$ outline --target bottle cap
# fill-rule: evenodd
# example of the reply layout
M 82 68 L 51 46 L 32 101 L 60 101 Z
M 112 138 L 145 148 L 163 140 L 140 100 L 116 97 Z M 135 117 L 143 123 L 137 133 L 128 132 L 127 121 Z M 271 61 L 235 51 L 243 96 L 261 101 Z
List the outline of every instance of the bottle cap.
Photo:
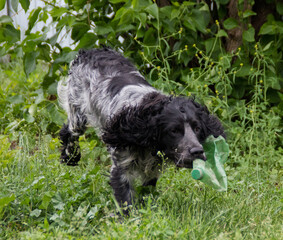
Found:
M 191 173 L 192 178 L 196 180 L 200 180 L 203 176 L 203 170 L 198 168 L 194 169 L 193 169 Z

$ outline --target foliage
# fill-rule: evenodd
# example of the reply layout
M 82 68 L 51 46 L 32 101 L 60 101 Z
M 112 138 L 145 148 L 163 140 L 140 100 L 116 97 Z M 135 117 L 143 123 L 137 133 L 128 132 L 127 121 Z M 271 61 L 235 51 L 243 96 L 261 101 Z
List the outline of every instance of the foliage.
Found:
M 46 3 L 45 7 L 39 7 L 30 12 L 28 29 L 25 33 L 26 37 L 20 42 L 20 30 L 15 28 L 10 17 L 2 16 L 0 20 L 2 27 L 0 33 L 0 41 L 3 47 L 0 54 L 4 54 L 8 51 L 16 56 L 23 56 L 25 71 L 27 76 L 35 69 L 36 63 L 39 59 L 50 63 L 49 70 L 46 74 L 42 85 L 45 90 L 52 86 L 61 75 L 67 73 L 66 65 L 72 60 L 78 49 L 95 47 L 103 44 L 122 50 L 126 56 L 131 57 L 138 66 L 147 74 L 153 68 L 143 63 L 143 58 L 154 62 L 158 57 L 162 68 L 173 69 L 166 78 L 179 83 L 181 78 L 188 77 L 188 72 L 183 70 L 189 67 L 199 66 L 194 45 L 208 56 L 211 61 L 219 61 L 223 55 L 226 59 L 225 71 L 230 71 L 234 68 L 243 65 L 241 70 L 237 75 L 232 86 L 226 96 L 237 100 L 250 98 L 249 91 L 255 86 L 255 81 L 242 82 L 250 76 L 250 69 L 256 69 L 264 72 L 264 88 L 265 100 L 273 104 L 278 104 L 282 97 L 280 92 L 282 81 L 282 38 L 283 26 L 278 15 L 282 13 L 282 4 L 278 1 L 270 1 L 277 6 L 277 11 L 267 17 L 266 21 L 258 30 L 253 27 L 252 16 L 260 14 L 251 10 L 258 5 L 254 1 L 248 1 L 250 7 L 245 9 L 241 0 L 238 5 L 238 17 L 231 18 L 225 9 L 228 5 L 227 1 L 212 1 L 215 5 L 213 11 L 205 1 L 190 1 L 172 2 L 161 8 L 154 2 L 148 0 L 132 1 L 123 0 L 99 1 L 65 1 L 65 6 L 61 6 L 54 1 L 42 1 Z M 244 28 L 240 54 L 235 56 L 237 49 L 231 52 L 225 52 L 225 42 L 230 42 L 230 31 L 241 27 Z M 64 36 L 59 35 L 64 30 L 70 35 L 74 42 L 73 48 L 61 48 L 61 41 Z M 32 29 L 37 22 L 43 22 L 47 24 L 41 31 L 33 33 Z M 29 7 L 29 1 L 24 0 L 19 3 L 27 13 Z M 48 39 L 47 34 L 52 26 L 56 28 L 56 34 Z M 262 59 L 266 62 L 258 67 L 258 61 Z M 253 61 L 254 57 L 259 51 L 263 54 L 256 56 L 257 60 Z M 19 7 L 15 3 L 13 7 L 16 12 Z M 53 20 L 49 25 L 46 23 L 49 18 Z M 181 54 L 173 54 L 181 50 Z M 152 76 L 151 81 L 157 80 Z M 144 56 L 137 54 L 143 52 Z M 48 90 L 53 91 L 54 87 Z
M 41 84 L 43 94 L 52 95 L 56 94 L 56 88 L 58 79 L 67 73 L 69 63 L 80 48 L 90 48 L 105 45 L 115 48 L 132 59 L 153 85 L 169 93 L 189 95 L 193 93 L 206 103 L 211 103 L 211 108 L 218 113 L 227 124 L 232 122 L 248 128 L 254 128 L 255 122 L 260 123 L 266 114 L 271 110 L 277 117 L 282 117 L 282 57 L 283 41 L 282 36 L 283 26 L 279 16 L 282 12 L 282 3 L 275 1 L 258 3 L 251 1 L 239 1 L 236 6 L 237 16 L 230 16 L 231 7 L 227 1 L 212 1 L 214 8 L 203 1 L 186 1 L 176 2 L 143 0 L 139 1 L 116 0 L 106 1 L 66 1 L 64 6 L 58 4 L 54 1 L 43 1 L 46 5 L 30 11 L 28 28 L 24 39 L 20 42 L 20 30 L 14 27 L 11 18 L 3 15 L 0 19 L 1 28 L 0 32 L 1 54 L 10 53 L 12 57 L 22 57 L 25 73 L 27 77 L 35 70 L 38 60 L 48 62 L 48 69 Z M 263 8 L 272 3 L 276 8 L 261 25 L 257 26 L 254 17 L 261 17 L 258 8 Z M 234 31 L 241 31 L 243 37 L 239 40 L 237 48 L 230 49 Z M 69 33 L 74 43 L 71 47 L 61 47 L 61 40 Z M 41 32 L 33 32 L 33 27 L 39 22 L 46 23 Z M 24 0 L 19 2 L 25 11 L 29 11 L 29 1 Z M 56 33 L 51 37 L 46 37 L 52 26 L 56 28 Z M 59 124 L 58 111 L 53 109 L 56 113 L 54 118 L 55 124 Z M 26 113 L 26 118 L 33 119 L 33 115 Z M 14 11 L 18 10 L 17 4 L 13 4 Z M 272 142 L 282 141 L 275 137 Z M 246 113 L 253 113 L 248 119 Z M 66 30 L 64 36 L 59 34 Z M 53 21 L 48 24 L 50 17 Z
M 56 100 L 56 96 L 45 93 L 41 87 L 41 82 L 44 75 L 47 71 L 46 65 L 40 64 L 36 70 L 27 79 L 24 73 L 21 65 L 17 62 L 7 63 L 5 67 L 0 67 L 1 74 L 0 79 L 1 86 L 0 89 L 0 118 L 1 132 L 7 134 L 11 134 L 13 140 L 17 139 L 20 131 L 29 129 L 30 133 L 35 133 L 37 134 L 49 132 L 53 133 L 57 131 L 64 121 L 65 115 L 60 111 Z

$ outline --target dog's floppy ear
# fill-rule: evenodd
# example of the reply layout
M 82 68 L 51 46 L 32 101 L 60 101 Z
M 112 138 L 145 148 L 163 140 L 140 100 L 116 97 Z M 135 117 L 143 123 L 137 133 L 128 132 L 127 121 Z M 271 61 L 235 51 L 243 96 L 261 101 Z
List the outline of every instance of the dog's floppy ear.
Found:
M 108 121 L 104 129 L 102 137 L 103 141 L 111 146 L 116 147 L 125 147 L 129 146 L 146 147 L 155 148 L 158 138 L 159 133 L 157 123 L 159 117 L 163 109 L 165 104 L 170 101 L 168 97 L 162 95 L 157 92 L 147 95 L 140 104 L 136 106 L 125 107 Z
M 222 136 L 225 138 L 226 138 L 226 134 L 225 134 L 223 126 L 218 118 L 209 112 L 206 106 L 203 106 L 196 102 L 194 102 L 194 104 L 197 108 L 197 115 L 198 115 L 202 125 L 203 131 L 204 136 L 202 136 L 204 140 L 207 136 L 212 135 L 215 137 Z

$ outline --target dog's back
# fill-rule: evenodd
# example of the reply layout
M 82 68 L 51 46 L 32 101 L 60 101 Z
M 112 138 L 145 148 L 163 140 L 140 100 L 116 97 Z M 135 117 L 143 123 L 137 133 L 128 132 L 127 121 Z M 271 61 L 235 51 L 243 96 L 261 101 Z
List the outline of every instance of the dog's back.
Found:
M 157 90 L 150 86 L 130 61 L 118 53 L 108 48 L 102 49 L 80 50 L 77 56 L 71 65 L 70 71 L 67 80 L 63 80 L 59 83 L 58 90 L 59 101 L 70 117 L 73 114 L 84 115 L 87 119 L 88 124 L 100 128 L 104 127 L 106 120 L 112 115 L 116 113 L 125 106 L 135 105 L 139 103 L 144 96 L 149 93 Z

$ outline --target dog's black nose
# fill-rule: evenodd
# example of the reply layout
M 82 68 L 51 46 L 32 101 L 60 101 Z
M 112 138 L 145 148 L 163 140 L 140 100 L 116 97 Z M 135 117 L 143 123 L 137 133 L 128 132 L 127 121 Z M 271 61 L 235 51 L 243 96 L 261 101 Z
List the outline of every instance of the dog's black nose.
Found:
M 204 154 L 204 151 L 202 147 L 194 147 L 190 149 L 190 154 L 196 158 L 200 158 L 201 159 L 206 160 L 206 158 Z
M 193 155 L 199 155 L 204 153 L 204 151 L 202 147 L 194 147 L 190 149 L 190 153 Z

